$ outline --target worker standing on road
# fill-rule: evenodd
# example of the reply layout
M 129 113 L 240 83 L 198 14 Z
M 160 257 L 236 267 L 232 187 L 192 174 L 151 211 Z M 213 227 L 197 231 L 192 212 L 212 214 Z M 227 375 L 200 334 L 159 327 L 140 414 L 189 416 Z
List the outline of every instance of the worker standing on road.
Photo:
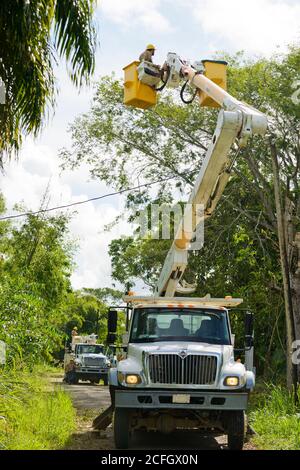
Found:
M 72 358 L 69 363 L 66 367 L 65 370 L 65 375 L 63 381 L 64 382 L 68 384 L 72 384 L 76 383 L 76 367 L 75 362 Z
M 152 57 L 154 56 L 156 48 L 155 47 L 153 44 L 148 44 L 145 50 L 139 57 L 140 62 L 145 61 L 153 63 Z

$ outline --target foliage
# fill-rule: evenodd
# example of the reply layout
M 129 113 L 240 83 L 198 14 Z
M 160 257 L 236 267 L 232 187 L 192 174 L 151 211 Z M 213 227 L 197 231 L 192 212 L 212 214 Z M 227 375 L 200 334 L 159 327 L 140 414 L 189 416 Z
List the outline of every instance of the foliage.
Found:
M 146 285 L 153 287 L 154 280 L 156 280 L 159 274 L 160 269 L 169 247 L 169 241 L 164 241 L 160 243 L 158 249 L 158 241 L 150 238 L 148 239 L 135 239 L 132 237 L 128 237 L 112 241 L 109 248 L 109 253 L 111 257 L 112 265 L 112 276 L 124 285 L 132 287 L 134 279 L 140 279 L 144 281 Z
M 65 341 L 70 341 L 72 328 L 76 325 L 80 334 L 98 333 L 99 342 L 105 343 L 107 332 L 107 303 L 119 303 L 123 293 L 111 288 L 87 289 L 72 291 L 70 277 L 74 266 L 72 261 L 75 245 L 69 238 L 68 227 L 69 217 L 64 215 L 50 216 L 36 216 L 28 215 L 21 223 L 13 224 L 4 221 L 0 222 L 0 272 L 1 276 L 0 287 L 0 338 L 8 344 L 8 364 L 19 366 L 25 365 L 29 366 L 43 359 L 63 361 Z M 119 334 L 123 334 L 125 319 L 120 320 Z M 5 211 L 4 197 L 0 196 L 0 210 Z
M 107 304 L 111 304 L 120 303 L 122 302 L 122 297 L 124 293 L 117 289 L 104 287 L 105 288 L 84 288 L 81 290 L 85 293 L 86 293 L 90 294 L 96 297 L 103 302 Z
M 82 335 L 96 333 L 98 336 L 98 343 L 106 343 L 107 331 L 107 320 L 108 306 L 113 304 L 118 305 L 122 303 L 122 297 L 123 293 L 113 288 L 85 288 L 77 291 L 69 293 L 64 309 L 65 318 L 67 319 L 63 329 L 65 337 L 71 340 L 71 331 L 75 325 L 78 329 L 78 333 Z M 121 336 L 125 331 L 125 316 L 120 311 L 118 330 L 118 335 Z
M 53 66 L 58 56 L 65 58 L 69 66 L 71 80 L 79 86 L 89 78 L 94 69 L 94 60 L 96 33 L 92 18 L 96 2 L 92 0 L 32 0 L 28 1 L 20 0 L 2 0 L 0 4 L 0 77 L 5 86 L 6 92 L 6 103 L 0 105 L 0 152 L 18 150 L 22 139 L 22 134 L 32 133 L 36 135 L 42 126 L 48 105 L 54 105 L 56 88 Z
M 70 279 L 71 271 L 73 266 L 72 257 L 74 246 L 68 237 L 68 217 L 61 215 L 55 217 L 35 216 L 27 216 L 23 222 L 17 225 L 9 224 L 5 222 L 0 222 L 0 231 L 2 235 L 0 242 L 1 255 L 0 266 L 1 281 L 0 286 L 0 336 L 8 345 L 8 363 L 21 362 L 33 363 L 44 358 L 50 359 L 52 352 L 58 348 L 63 339 L 61 330 L 66 320 L 65 303 L 71 290 Z
M 31 373 L 11 370 L 6 372 L 0 371 L 0 449 L 27 450 L 50 450 L 63 448 L 75 429 L 75 412 L 69 397 L 63 390 L 47 390 L 48 382 L 42 368 L 35 368 Z
M 65 307 L 65 313 L 67 320 L 64 329 L 66 335 L 70 338 L 70 334 L 73 327 L 77 326 L 79 334 L 90 334 L 94 333 L 98 335 L 98 339 L 101 344 L 105 341 L 107 332 L 107 308 L 106 304 L 93 295 L 82 291 L 77 291 L 69 294 Z
M 260 449 L 275 450 L 300 450 L 300 430 L 299 407 L 295 405 L 292 392 L 291 394 L 285 389 L 279 386 L 269 385 L 261 400 L 261 403 L 250 414 L 250 422 L 257 434 L 252 442 Z

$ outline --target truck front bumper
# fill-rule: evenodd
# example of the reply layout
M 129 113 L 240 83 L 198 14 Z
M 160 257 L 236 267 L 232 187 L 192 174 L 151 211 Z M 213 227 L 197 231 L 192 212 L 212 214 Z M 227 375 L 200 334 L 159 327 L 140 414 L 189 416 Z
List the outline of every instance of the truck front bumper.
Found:
M 145 390 L 115 390 L 115 406 L 120 408 L 161 409 L 187 409 L 220 410 L 246 410 L 248 401 L 248 392 L 224 392 L 202 391 L 190 391 Z M 187 403 L 173 403 L 178 400 L 178 395 L 183 396 L 185 394 Z

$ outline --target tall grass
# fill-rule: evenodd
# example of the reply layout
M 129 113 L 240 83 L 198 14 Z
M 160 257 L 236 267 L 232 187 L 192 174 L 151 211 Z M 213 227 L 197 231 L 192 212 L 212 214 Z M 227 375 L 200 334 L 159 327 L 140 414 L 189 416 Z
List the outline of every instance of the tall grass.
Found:
M 269 385 L 257 409 L 251 412 L 249 417 L 252 424 L 258 435 L 254 438 L 254 442 L 260 449 L 281 450 L 293 450 L 300 449 L 300 407 L 295 405 L 293 395 L 284 388 L 280 386 Z M 300 401 L 300 390 L 298 393 Z
M 40 366 L 31 372 L 8 371 L 0 373 L 0 449 L 19 450 L 56 449 L 63 448 L 75 428 L 75 413 L 69 396 L 61 390 L 50 387 L 45 372 Z

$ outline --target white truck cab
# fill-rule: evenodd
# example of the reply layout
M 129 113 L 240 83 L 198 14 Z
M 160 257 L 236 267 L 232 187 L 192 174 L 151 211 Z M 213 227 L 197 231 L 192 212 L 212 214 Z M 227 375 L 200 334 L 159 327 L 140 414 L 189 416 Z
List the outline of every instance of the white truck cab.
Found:
M 249 393 L 254 386 L 255 378 L 253 367 L 248 367 L 234 358 L 233 336 L 231 332 L 228 308 L 239 304 L 241 300 L 237 299 L 155 298 L 125 297 L 132 307 L 129 324 L 128 343 L 125 347 L 126 355 L 109 373 L 109 381 L 114 409 L 114 421 L 115 443 L 118 448 L 128 448 L 131 431 L 139 429 L 154 430 L 169 433 L 179 428 L 196 429 L 219 434 L 227 433 L 229 447 L 233 449 L 242 448 L 245 434 L 245 414 Z M 252 320 L 252 316 L 248 313 L 247 350 L 252 351 Z M 113 322 L 109 324 L 110 335 L 114 327 Z

